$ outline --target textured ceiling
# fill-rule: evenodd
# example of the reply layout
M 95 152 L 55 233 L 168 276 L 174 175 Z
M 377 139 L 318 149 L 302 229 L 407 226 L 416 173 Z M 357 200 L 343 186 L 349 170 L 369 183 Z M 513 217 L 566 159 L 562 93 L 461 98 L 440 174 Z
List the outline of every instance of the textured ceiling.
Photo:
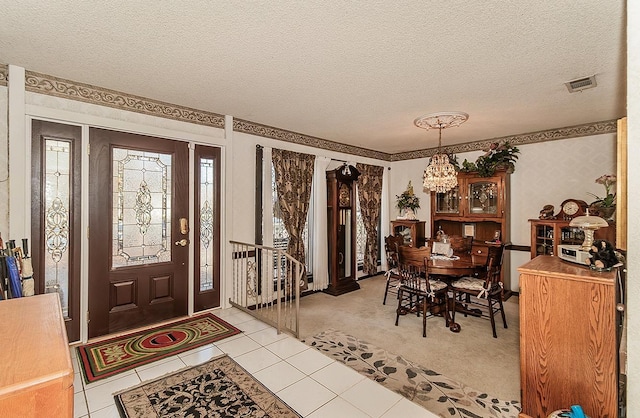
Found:
M 30 70 L 172 103 L 223 114 L 342 143 L 389 153 L 437 147 L 437 132 L 417 129 L 412 120 L 426 113 L 454 110 L 469 113 L 469 120 L 461 126 L 443 131 L 443 146 L 614 119 L 625 115 L 625 0 L 451 1 L 342 1 L 162 1 L 0 0 L 0 63 L 18 65 Z M 596 74 L 598 87 L 578 93 L 569 94 L 564 82 Z

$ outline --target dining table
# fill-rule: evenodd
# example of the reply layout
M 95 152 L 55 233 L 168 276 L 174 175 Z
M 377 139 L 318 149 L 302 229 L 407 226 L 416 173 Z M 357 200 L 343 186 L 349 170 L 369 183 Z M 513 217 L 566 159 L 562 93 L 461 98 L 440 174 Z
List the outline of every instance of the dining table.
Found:
M 432 256 L 427 263 L 427 274 L 431 277 L 436 278 L 448 283 L 460 277 L 473 276 L 485 266 L 484 262 L 470 255 L 463 255 L 461 256 L 452 257 Z M 450 300 L 444 313 L 447 317 L 450 331 L 455 332 L 460 332 L 461 328 L 459 324 L 454 321 L 455 315 L 450 315 L 455 311 L 464 311 L 465 314 L 477 315 L 476 312 L 466 310 L 454 300 Z

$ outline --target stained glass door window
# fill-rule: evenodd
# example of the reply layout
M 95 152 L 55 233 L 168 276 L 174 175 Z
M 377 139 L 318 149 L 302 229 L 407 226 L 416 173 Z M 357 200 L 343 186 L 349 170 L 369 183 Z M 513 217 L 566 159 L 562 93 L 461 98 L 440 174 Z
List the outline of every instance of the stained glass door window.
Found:
M 200 291 L 204 291 L 213 289 L 214 279 L 214 255 L 212 249 L 214 237 L 214 220 L 216 220 L 214 198 L 215 200 L 215 186 L 214 177 L 216 172 L 215 159 L 201 158 L 200 163 L 200 224 Z
M 170 241 L 171 237 L 172 165 L 172 154 L 153 153 L 114 147 L 112 152 L 113 176 L 113 237 L 112 268 L 148 264 L 171 261 L 171 252 Z
M 69 258 L 71 187 L 71 145 L 70 141 L 54 139 L 45 139 L 44 143 L 45 155 L 44 178 L 45 182 L 44 204 L 45 210 L 44 220 L 45 226 L 45 246 L 44 269 L 45 293 L 55 292 L 59 293 L 64 317 L 68 319 L 69 309 Z

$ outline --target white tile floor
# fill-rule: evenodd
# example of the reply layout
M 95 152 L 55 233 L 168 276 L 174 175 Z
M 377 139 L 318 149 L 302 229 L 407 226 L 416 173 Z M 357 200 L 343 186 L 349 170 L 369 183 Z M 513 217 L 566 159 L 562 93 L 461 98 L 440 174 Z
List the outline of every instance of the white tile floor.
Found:
M 243 331 L 241 334 L 168 358 L 89 384 L 84 383 L 77 360 L 75 349 L 71 350 L 75 372 L 74 388 L 75 392 L 74 418 L 119 418 L 112 394 L 145 381 L 183 368 L 201 363 L 225 353 L 235 360 L 301 415 L 312 418 L 365 418 L 369 417 L 398 418 L 426 417 L 433 418 L 437 416 L 356 372 L 350 368 L 324 355 L 286 334 L 277 334 L 275 329 L 236 309 L 212 311 L 213 313 Z

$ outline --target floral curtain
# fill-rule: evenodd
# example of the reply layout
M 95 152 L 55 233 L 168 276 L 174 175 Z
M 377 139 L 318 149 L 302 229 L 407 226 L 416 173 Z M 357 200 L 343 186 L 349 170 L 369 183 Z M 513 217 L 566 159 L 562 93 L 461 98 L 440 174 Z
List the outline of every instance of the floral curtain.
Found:
M 277 149 L 273 148 L 272 153 L 272 159 L 275 172 L 277 196 L 282 215 L 282 219 L 289 237 L 287 252 L 294 258 L 305 265 L 305 248 L 302 236 L 308 213 L 314 169 L 315 156 L 291 151 Z M 304 283 L 301 284 L 302 289 L 307 289 L 306 272 L 303 276 Z
M 331 163 L 331 158 L 319 156 L 317 156 L 315 162 L 313 197 L 314 204 L 313 211 L 313 238 L 315 243 L 328 243 L 327 218 L 327 191 L 326 170 Z M 327 288 L 329 283 L 328 270 L 328 256 L 327 245 L 322 244 L 318 245 L 314 245 L 312 251 L 312 265 L 313 281 L 312 290 L 322 290 Z
M 356 167 L 360 173 L 357 183 L 358 185 L 358 194 L 360 206 L 360 210 L 367 235 L 365 248 L 363 272 L 368 275 L 377 274 L 377 265 L 379 240 L 377 228 L 378 227 L 381 213 L 381 201 L 384 167 L 357 163 Z

